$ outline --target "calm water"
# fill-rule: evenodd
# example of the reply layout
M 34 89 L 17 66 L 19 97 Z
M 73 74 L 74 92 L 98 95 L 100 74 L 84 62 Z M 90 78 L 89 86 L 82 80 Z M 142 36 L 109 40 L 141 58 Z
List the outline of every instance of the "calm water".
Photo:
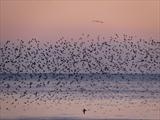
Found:
M 17 119 L 29 119 L 33 118 L 42 119 L 93 119 L 160 119 L 160 74 L 53 74 L 1 74 L 0 77 L 0 101 L 1 105 L 0 107 L 1 119 L 8 118 Z M 86 114 L 81 113 L 83 108 L 87 109 Z

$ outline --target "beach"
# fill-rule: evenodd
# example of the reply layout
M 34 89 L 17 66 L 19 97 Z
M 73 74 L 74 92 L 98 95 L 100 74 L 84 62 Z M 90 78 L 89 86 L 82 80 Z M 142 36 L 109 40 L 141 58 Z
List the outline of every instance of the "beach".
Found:
M 159 74 L 153 75 L 124 75 L 90 74 L 85 74 L 73 75 L 61 74 L 57 75 L 53 74 L 41 75 L 41 79 L 36 79 L 38 75 L 31 78 L 32 74 L 21 75 L 23 76 L 13 75 L 4 75 L 0 81 L 1 82 L 0 89 L 2 94 L 0 95 L 1 109 L 1 119 L 17 119 L 23 120 L 42 119 L 46 120 L 71 119 L 120 119 L 159 119 L 160 107 L 160 87 Z M 85 116 L 82 111 L 84 107 L 87 110 Z M 5 76 L 10 76 L 10 78 L 4 82 Z M 47 78 L 43 79 L 45 75 Z M 17 79 L 14 79 L 16 76 Z

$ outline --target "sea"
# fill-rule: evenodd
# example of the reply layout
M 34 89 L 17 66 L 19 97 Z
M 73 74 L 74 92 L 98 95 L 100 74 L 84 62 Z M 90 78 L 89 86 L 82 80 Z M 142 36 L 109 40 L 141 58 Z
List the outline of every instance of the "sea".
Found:
M 160 74 L 119 74 L 97 73 L 74 73 L 70 74 L 44 73 L 0 73 L 0 120 L 160 120 Z M 85 113 L 82 109 L 86 109 Z

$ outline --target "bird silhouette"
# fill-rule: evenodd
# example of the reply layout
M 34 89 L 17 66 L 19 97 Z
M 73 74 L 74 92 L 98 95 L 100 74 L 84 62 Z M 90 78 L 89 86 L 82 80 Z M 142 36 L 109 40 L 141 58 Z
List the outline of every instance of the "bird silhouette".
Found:
M 94 22 L 103 24 L 104 22 L 100 20 L 92 20 L 92 22 Z
M 83 111 L 84 116 L 87 110 L 84 108 Z

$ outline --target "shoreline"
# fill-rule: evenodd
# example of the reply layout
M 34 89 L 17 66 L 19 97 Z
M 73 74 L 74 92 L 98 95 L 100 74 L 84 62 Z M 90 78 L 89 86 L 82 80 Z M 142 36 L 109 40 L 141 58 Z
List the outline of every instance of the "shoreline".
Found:
M 56 117 L 26 117 L 12 118 L 4 118 L 0 119 L 0 120 L 4 119 L 2 120 L 159 120 L 157 119 L 150 119 L 136 118 L 95 118 L 81 117 L 62 117 L 58 116 Z

